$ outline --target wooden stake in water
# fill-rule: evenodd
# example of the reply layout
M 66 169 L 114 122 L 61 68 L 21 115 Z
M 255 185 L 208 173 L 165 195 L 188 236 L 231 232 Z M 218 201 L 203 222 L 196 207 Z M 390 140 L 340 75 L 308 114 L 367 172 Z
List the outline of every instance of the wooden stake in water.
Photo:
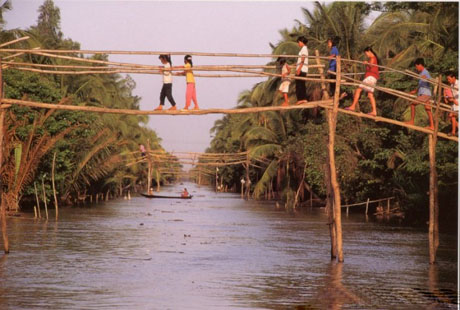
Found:
M 54 152 L 52 166 L 52 176 L 51 174 L 52 180 L 52 184 L 54 199 L 55 204 L 55 208 L 56 220 L 58 219 L 58 202 L 56 193 L 55 182 L 54 173 L 55 175 L 55 166 L 56 156 L 56 152 Z
M 47 203 L 44 181 L 44 177 L 43 175 L 42 182 L 43 198 L 44 203 L 45 207 L 45 212 L 46 218 L 48 221 L 48 214 Z
M 37 188 L 35 181 L 34 183 L 34 187 L 37 204 L 38 216 L 38 218 L 41 218 L 41 214 L 39 200 Z

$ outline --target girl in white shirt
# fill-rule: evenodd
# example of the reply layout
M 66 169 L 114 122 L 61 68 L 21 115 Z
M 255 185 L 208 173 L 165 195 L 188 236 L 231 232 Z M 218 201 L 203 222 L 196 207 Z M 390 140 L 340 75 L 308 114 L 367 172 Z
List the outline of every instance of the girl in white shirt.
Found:
M 154 110 L 162 110 L 164 105 L 165 98 L 167 98 L 170 103 L 171 103 L 171 108 L 170 106 L 169 110 L 176 110 L 176 103 L 172 95 L 172 72 L 169 70 L 162 70 L 163 72 L 163 86 L 161 90 L 160 97 L 160 105 Z M 163 54 L 158 57 L 164 66 L 164 69 L 171 69 L 171 62 L 170 55 L 167 55 Z

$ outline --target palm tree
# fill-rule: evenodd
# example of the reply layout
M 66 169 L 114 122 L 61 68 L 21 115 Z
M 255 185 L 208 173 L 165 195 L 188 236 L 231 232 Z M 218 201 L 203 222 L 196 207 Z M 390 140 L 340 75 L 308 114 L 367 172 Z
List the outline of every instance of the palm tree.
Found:
M 458 52 L 458 3 L 452 2 L 446 2 L 430 3 L 389 3 L 385 4 L 387 11 L 382 13 L 374 22 L 367 31 L 371 44 L 377 47 L 380 55 L 385 55 L 391 66 L 408 67 L 416 57 L 420 57 L 433 58 L 435 61 L 443 58 L 447 52 L 451 51 Z

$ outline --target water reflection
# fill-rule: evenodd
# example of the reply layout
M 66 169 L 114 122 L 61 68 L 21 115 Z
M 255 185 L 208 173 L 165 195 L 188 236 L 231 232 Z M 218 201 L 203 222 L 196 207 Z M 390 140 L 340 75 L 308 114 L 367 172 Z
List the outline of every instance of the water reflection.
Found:
M 328 267 L 328 273 L 329 277 L 325 279 L 325 283 L 326 287 L 322 290 L 321 294 L 318 299 L 324 303 L 324 309 L 341 310 L 344 304 L 364 305 L 362 299 L 356 295 L 348 288 L 342 283 L 344 263 L 331 262 Z

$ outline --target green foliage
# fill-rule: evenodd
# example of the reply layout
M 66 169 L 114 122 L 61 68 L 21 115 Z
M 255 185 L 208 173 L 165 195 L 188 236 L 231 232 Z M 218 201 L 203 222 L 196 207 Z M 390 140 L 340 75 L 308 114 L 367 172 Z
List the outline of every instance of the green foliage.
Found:
M 413 61 L 419 57 L 425 58 L 426 65 L 433 78 L 449 70 L 458 71 L 458 2 L 411 2 L 391 3 L 337 2 L 322 4 L 316 1 L 314 10 L 302 9 L 304 22 L 298 21 L 294 28 L 280 30 L 282 40 L 276 44 L 271 44 L 274 54 L 297 54 L 298 48 L 295 41 L 299 35 L 307 36 L 310 56 L 316 48 L 322 56 L 327 54 L 326 41 L 329 36 L 339 36 L 341 40 L 338 47 L 343 57 L 362 60 L 364 47 L 372 45 L 379 55 L 381 64 L 415 72 Z M 257 165 L 250 168 L 250 173 L 255 197 L 261 197 L 270 187 L 284 200 L 292 200 L 302 180 L 307 183 L 315 195 L 326 198 L 325 177 L 327 160 L 328 127 L 323 113 L 314 114 L 310 111 L 277 113 L 262 113 L 243 116 L 227 116 L 217 121 L 213 129 L 214 137 L 208 152 L 225 152 L 248 151 Z M 337 124 L 335 147 L 338 178 L 342 199 L 350 203 L 386 197 L 395 196 L 409 216 L 425 212 L 428 200 L 429 166 L 427 135 L 391 125 L 339 114 Z M 440 138 L 437 147 L 437 165 L 441 214 L 453 214 L 457 204 L 458 182 L 458 155 L 457 144 Z M 275 88 L 281 81 L 272 78 L 257 84 L 240 95 L 239 107 L 253 107 L 280 104 L 281 99 Z M 375 94 L 379 116 L 405 121 L 410 116 L 409 102 L 377 90 Z M 399 73 L 383 72 L 378 85 L 405 92 L 416 89 L 418 80 Z M 423 105 L 416 108 L 416 123 L 424 126 L 427 117 Z M 384 12 L 366 29 L 364 22 L 372 9 Z M 451 128 L 442 116 L 438 127 L 445 132 Z M 362 67 L 354 65 L 344 69 L 350 72 L 361 72 Z M 232 175 L 242 168 L 229 167 L 222 171 Z M 366 97 L 362 96 L 362 111 L 367 111 L 369 105 Z M 238 188 L 239 179 L 228 178 L 229 185 Z M 314 85 L 307 83 L 310 93 L 314 90 Z M 295 92 L 292 86 L 289 95 Z
M 17 209 L 19 205 L 34 200 L 34 183 L 41 184 L 41 179 L 45 179 L 46 195 L 50 197 L 52 192 L 49 186 L 53 154 L 56 153 L 55 179 L 58 194 L 62 202 L 69 202 L 81 193 L 95 193 L 122 188 L 130 188 L 146 180 L 146 172 L 137 165 L 126 166 L 125 164 L 137 160 L 138 143 L 146 145 L 148 140 L 152 150 L 161 150 L 160 140 L 153 131 L 144 127 L 148 119 L 144 116 L 97 114 L 69 111 L 44 110 L 14 105 L 8 111 L 5 120 L 6 146 L 1 173 L 2 182 L 10 208 Z M 139 109 L 140 98 L 132 94 L 136 84 L 130 76 L 110 75 L 67 76 L 49 75 L 7 69 L 3 71 L 5 95 L 8 98 L 41 102 L 80 105 L 89 105 L 116 108 Z M 21 32 L 32 38 L 26 42 L 19 43 L 25 47 L 60 48 L 79 49 L 79 44 L 69 39 L 64 39 L 60 27 L 60 11 L 51 0 L 46 0 L 39 9 L 39 15 L 36 26 Z M 73 65 L 73 61 L 37 56 L 21 56 L 23 61 L 41 63 L 54 63 L 64 65 Z M 8 37 L 12 40 L 17 33 L 2 31 L 2 37 Z M 93 57 L 99 59 L 108 59 L 106 54 Z M 163 174 L 161 178 L 171 177 Z M 179 164 L 170 164 L 171 168 Z M 0 8 L 0 12 L 4 9 L 5 5 Z

